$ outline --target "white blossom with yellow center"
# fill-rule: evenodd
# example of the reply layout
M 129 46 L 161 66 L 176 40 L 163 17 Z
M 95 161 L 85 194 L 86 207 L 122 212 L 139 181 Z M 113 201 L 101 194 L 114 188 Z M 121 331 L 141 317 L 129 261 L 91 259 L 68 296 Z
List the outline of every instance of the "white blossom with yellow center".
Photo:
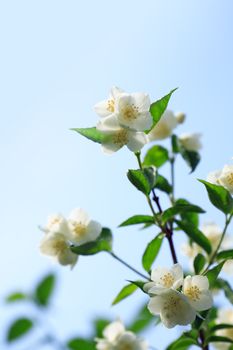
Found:
M 196 311 L 201 311 L 206 310 L 211 308 L 213 304 L 213 299 L 211 293 L 209 289 L 209 282 L 207 277 L 205 276 L 200 275 L 196 275 L 194 276 L 188 276 L 184 279 L 183 288 L 183 294 L 188 298 L 189 302 Z
M 178 139 L 179 139 L 180 144 L 188 151 L 193 151 L 197 152 L 198 151 L 202 148 L 202 143 L 201 145 L 200 139 L 202 135 L 199 133 L 183 133 L 185 134 L 181 134 Z
M 121 321 L 115 321 L 107 326 L 104 330 L 103 333 L 104 338 L 100 339 L 101 338 L 96 338 L 97 343 L 96 348 L 98 350 L 147 350 L 148 348 L 147 343 L 132 332 L 125 330 L 125 328 Z
M 119 95 L 124 92 L 123 90 L 119 88 L 114 86 L 111 90 L 109 96 L 110 97 L 106 100 L 104 100 L 96 104 L 94 107 L 95 112 L 101 117 L 105 117 L 109 116 L 115 112 L 116 101 Z
M 182 286 L 183 280 L 183 272 L 182 267 L 178 264 L 174 264 L 170 269 L 163 267 L 158 267 L 152 270 L 151 274 L 151 278 L 152 282 L 149 282 L 144 285 L 144 290 L 150 294 L 160 294 L 167 290 L 168 289 L 173 289 L 175 290 Z
M 71 265 L 72 268 L 76 263 L 78 258 L 78 256 L 71 251 L 69 242 L 67 241 L 67 237 L 62 234 L 62 233 L 51 232 L 47 234 L 46 234 L 42 241 L 40 245 L 40 249 L 41 253 L 50 256 L 62 265 Z
M 53 214 L 48 217 L 47 223 L 45 227 L 41 228 L 45 233 L 58 232 L 64 234 L 62 235 L 67 235 L 69 230 L 68 227 L 67 220 L 60 214 Z
M 111 154 L 117 151 L 123 147 L 123 146 L 127 146 L 130 151 L 135 152 L 139 152 L 148 141 L 147 135 L 143 132 L 139 132 L 129 129 L 121 127 L 116 116 L 109 116 L 111 117 L 102 118 L 100 122 L 97 125 L 97 129 L 100 130 L 105 137 L 102 143 L 102 148 L 104 153 Z
M 166 110 L 163 114 L 159 121 L 152 129 L 148 135 L 149 139 L 149 141 L 160 140 L 164 139 L 170 136 L 175 128 L 180 123 L 185 119 L 181 118 L 180 117 L 180 113 L 178 114 L 179 116 L 177 119 L 176 116 L 173 111 L 169 110 Z
M 164 325 L 168 328 L 172 328 L 177 325 L 186 325 L 192 323 L 195 319 L 196 315 L 195 311 L 189 302 L 186 296 L 177 291 L 169 289 L 164 292 L 156 296 L 151 297 L 148 306 L 149 311 L 154 315 L 160 315 L 161 320 Z
M 232 194 L 233 194 L 233 165 L 225 165 L 222 170 L 218 170 L 210 173 L 207 178 L 207 181 L 214 184 L 223 186 L 224 187 Z
M 102 230 L 101 224 L 96 221 L 92 220 L 91 221 L 88 215 L 84 210 L 80 208 L 75 208 L 70 214 L 68 218 L 69 234 L 69 239 L 72 243 L 80 245 L 88 242 L 96 240 L 97 238 L 100 234 Z
M 232 340 L 233 340 L 233 309 L 221 309 L 219 310 L 218 311 L 218 317 L 216 321 L 217 324 L 228 324 L 232 325 L 232 328 L 228 328 L 217 330 L 216 335 L 226 337 Z M 228 350 L 232 344 L 220 342 L 216 342 L 212 344 L 214 345 L 214 347 L 219 350 Z

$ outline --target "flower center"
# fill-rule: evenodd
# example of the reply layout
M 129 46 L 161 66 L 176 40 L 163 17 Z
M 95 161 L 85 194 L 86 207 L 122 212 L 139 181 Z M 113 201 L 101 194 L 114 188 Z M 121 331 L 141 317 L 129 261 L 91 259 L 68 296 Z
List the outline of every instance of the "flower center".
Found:
M 59 224 L 61 223 L 61 219 L 57 217 L 53 218 L 52 218 L 48 224 L 47 226 L 49 230 L 50 229 L 54 226 L 54 225 Z
M 174 278 L 171 273 L 166 273 L 168 274 L 164 274 L 161 278 L 160 276 L 161 283 L 162 283 L 164 287 L 169 288 L 173 285 L 174 281 Z
M 114 112 L 115 108 L 115 102 L 112 98 L 111 100 L 108 100 L 107 105 L 107 110 L 112 113 Z
M 127 130 L 121 129 L 123 130 L 118 131 L 117 133 L 113 135 L 113 143 L 118 145 L 122 145 L 122 146 L 128 143 L 128 134 Z
M 85 235 L 87 230 L 87 227 L 83 224 L 80 222 L 74 222 L 72 223 L 73 227 L 72 229 L 76 236 L 77 235 L 79 237 L 81 237 Z
M 196 286 L 191 286 L 191 287 L 185 290 L 185 295 L 193 301 L 196 301 L 200 299 L 200 293 L 201 293 L 199 288 Z
M 137 107 L 133 104 L 131 105 L 129 105 L 125 106 L 122 112 L 123 115 L 125 120 L 131 121 L 136 119 L 138 114 L 138 107 Z
M 166 318 L 169 319 L 175 315 L 180 311 L 181 307 L 182 307 L 180 298 L 172 296 L 168 298 L 168 299 L 164 304 L 163 308 L 165 315 Z
M 233 186 L 233 172 L 231 172 L 226 175 L 226 179 L 229 185 Z
M 56 240 L 58 241 L 54 242 L 54 246 L 53 246 L 55 251 L 58 253 L 60 253 L 64 252 L 67 248 L 67 243 L 63 240 Z
M 123 344 L 121 345 L 120 345 L 119 349 L 117 346 L 117 350 L 132 350 L 132 346 L 129 344 Z

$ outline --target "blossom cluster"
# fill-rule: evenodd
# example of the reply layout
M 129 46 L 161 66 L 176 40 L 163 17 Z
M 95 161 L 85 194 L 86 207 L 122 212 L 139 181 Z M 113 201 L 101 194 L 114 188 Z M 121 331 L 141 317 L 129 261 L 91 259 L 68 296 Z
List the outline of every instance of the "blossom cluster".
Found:
M 233 165 L 225 165 L 222 170 L 218 170 L 211 172 L 208 176 L 207 181 L 214 184 L 223 186 L 225 188 L 232 194 L 233 194 Z
M 57 214 L 49 216 L 48 221 L 46 226 L 41 229 L 46 233 L 40 245 L 40 251 L 44 254 L 52 257 L 58 262 L 62 265 L 71 265 L 72 268 L 77 262 L 78 256 L 72 252 L 70 248 L 71 244 L 76 245 L 81 245 L 88 242 L 96 240 L 100 234 L 102 229 L 101 225 L 97 221 L 91 220 L 88 215 L 84 210 L 80 208 L 75 208 L 70 214 L 67 219 L 61 214 Z
M 192 323 L 195 319 L 198 312 L 212 308 L 213 301 L 211 293 L 209 289 L 209 282 L 207 277 L 202 275 L 188 276 L 184 277 L 182 267 L 178 264 L 174 264 L 172 268 L 170 269 L 163 267 L 158 267 L 151 272 L 151 282 L 149 282 L 144 285 L 144 289 L 150 296 L 150 300 L 148 306 L 150 312 L 155 315 L 159 314 L 162 322 L 167 328 L 172 328 L 177 325 L 186 325 Z

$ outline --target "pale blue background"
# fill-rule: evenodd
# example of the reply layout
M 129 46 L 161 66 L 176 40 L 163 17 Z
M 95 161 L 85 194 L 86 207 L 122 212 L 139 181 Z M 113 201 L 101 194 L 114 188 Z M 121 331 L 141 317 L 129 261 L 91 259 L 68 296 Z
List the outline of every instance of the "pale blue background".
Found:
M 0 1 L 0 43 L 1 47 L 0 66 L 1 168 L 0 177 L 1 227 L 0 261 L 1 277 L 1 300 L 10 291 L 20 288 L 27 290 L 46 272 L 52 269 L 59 273 L 60 281 L 54 304 L 52 322 L 62 340 L 73 334 L 88 334 L 90 319 L 97 314 L 109 314 L 109 304 L 126 280 L 137 277 L 103 254 L 93 257 L 81 258 L 72 272 L 65 268 L 52 266 L 49 260 L 38 253 L 38 246 L 42 235 L 37 226 L 45 223 L 48 213 L 61 212 L 67 215 L 73 207 L 81 206 L 104 225 L 114 228 L 131 214 L 148 212 L 143 196 L 129 185 L 125 173 L 129 167 L 135 167 L 134 157 L 125 149 L 110 157 L 103 155 L 99 146 L 70 131 L 71 127 L 94 126 L 98 118 L 93 111 L 93 104 L 106 97 L 111 85 L 117 85 L 128 91 L 147 91 L 153 100 L 162 96 L 174 87 L 179 86 L 170 103 L 170 108 L 187 112 L 187 122 L 176 131 L 197 131 L 203 133 L 202 162 L 195 174 L 187 177 L 188 170 L 181 160 L 177 170 L 177 195 L 186 196 L 209 211 L 204 220 L 215 220 L 221 225 L 224 219 L 209 203 L 201 185 L 194 179 L 205 178 L 208 172 L 229 163 L 233 154 L 232 144 L 233 26 L 232 22 L 233 4 L 231 0 L 216 1 L 212 0 L 106 1 L 51 0 L 29 1 Z M 138 231 L 134 228 L 115 230 L 115 251 L 141 269 L 139 257 L 148 241 L 153 237 L 154 233 L 149 231 Z M 112 318 L 120 315 L 126 321 L 130 319 L 137 305 L 141 306 L 142 296 L 139 292 L 130 299 L 111 309 Z M 166 345 L 169 333 L 171 338 L 176 335 L 177 329 L 169 331 L 162 327 L 152 330 L 149 339 L 152 345 L 161 350 Z M 1 336 L 16 310 L 2 305 L 0 315 Z M 168 254 L 159 261 L 169 265 L 171 260 Z M 19 313 L 25 309 L 19 308 Z

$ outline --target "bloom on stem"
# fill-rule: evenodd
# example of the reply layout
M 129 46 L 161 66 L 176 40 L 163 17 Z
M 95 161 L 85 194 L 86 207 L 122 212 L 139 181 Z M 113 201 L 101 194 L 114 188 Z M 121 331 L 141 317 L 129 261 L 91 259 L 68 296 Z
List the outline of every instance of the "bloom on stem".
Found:
M 53 214 L 48 217 L 48 218 L 46 226 L 40 229 L 46 233 L 57 232 L 61 233 L 66 236 L 68 233 L 68 224 L 66 219 L 60 214 Z
M 188 276 L 184 279 L 183 290 L 184 295 L 188 298 L 189 302 L 196 311 L 203 311 L 211 308 L 213 304 L 213 299 L 210 291 L 209 290 L 209 282 L 207 277 L 205 276 L 197 275 L 192 277 Z
M 105 328 L 103 332 L 104 338 L 96 338 L 97 343 L 96 348 L 98 350 L 147 350 L 148 346 L 146 342 L 142 339 L 136 336 L 133 332 L 127 331 L 121 321 L 115 321 L 110 324 Z
M 178 139 L 179 139 L 180 144 L 188 151 L 192 151 L 196 152 L 200 150 L 202 147 L 202 145 L 200 141 L 201 135 L 200 133 L 183 133 L 185 134 L 181 134 Z
M 159 121 L 152 129 L 148 135 L 150 141 L 159 140 L 165 139 L 166 138 L 170 136 L 175 128 L 178 124 L 179 123 L 173 112 L 169 110 L 166 110 L 163 114 Z
M 213 171 L 208 175 L 207 180 L 208 181 L 214 184 L 223 186 L 224 187 L 232 194 L 233 194 L 233 165 L 225 165 L 222 170 Z
M 114 86 L 111 90 L 109 96 L 110 97 L 106 100 L 104 100 L 96 104 L 94 107 L 95 112 L 101 117 L 106 117 L 114 113 L 115 113 L 115 109 L 116 101 L 119 95 L 124 92 L 123 90 L 119 88 Z

